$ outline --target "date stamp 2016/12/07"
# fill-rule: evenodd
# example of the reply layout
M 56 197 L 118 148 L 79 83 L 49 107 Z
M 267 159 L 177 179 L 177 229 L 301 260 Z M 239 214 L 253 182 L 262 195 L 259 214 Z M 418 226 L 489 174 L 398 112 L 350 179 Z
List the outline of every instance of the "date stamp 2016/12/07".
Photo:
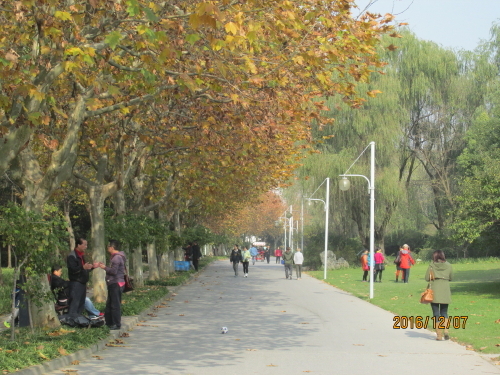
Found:
M 394 322 L 393 329 L 427 329 L 430 322 L 433 329 L 446 329 L 450 328 L 461 329 L 459 328 L 465 329 L 468 316 L 451 316 L 448 318 L 441 317 L 417 316 L 394 316 L 393 320 Z

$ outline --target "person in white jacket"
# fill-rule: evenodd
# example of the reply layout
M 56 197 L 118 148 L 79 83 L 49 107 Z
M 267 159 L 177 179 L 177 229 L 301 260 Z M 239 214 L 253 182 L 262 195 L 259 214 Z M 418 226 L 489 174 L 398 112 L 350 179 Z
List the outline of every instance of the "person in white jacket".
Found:
M 301 271 L 304 258 L 300 248 L 297 248 L 297 250 L 294 255 L 294 261 L 296 268 L 296 272 L 297 280 L 301 279 Z

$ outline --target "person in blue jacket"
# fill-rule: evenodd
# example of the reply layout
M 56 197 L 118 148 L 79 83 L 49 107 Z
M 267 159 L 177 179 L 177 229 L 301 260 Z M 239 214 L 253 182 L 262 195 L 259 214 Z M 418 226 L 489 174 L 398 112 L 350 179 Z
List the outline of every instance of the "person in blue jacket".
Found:
M 256 258 L 258 254 L 258 249 L 254 246 L 253 246 L 249 249 L 252 259 L 252 264 L 255 265 Z

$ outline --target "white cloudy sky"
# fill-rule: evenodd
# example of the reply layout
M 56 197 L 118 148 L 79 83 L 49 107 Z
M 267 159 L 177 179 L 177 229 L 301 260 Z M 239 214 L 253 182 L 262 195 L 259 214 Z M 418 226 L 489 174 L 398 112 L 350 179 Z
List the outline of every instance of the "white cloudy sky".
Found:
M 358 7 L 363 10 L 369 2 L 373 2 L 370 11 L 377 13 L 391 13 L 396 15 L 396 21 L 409 23 L 409 27 L 419 38 L 436 42 L 444 47 L 458 49 L 472 50 L 477 47 L 481 39 L 485 40 L 490 38 L 489 30 L 494 22 L 500 23 L 500 0 L 356 0 Z

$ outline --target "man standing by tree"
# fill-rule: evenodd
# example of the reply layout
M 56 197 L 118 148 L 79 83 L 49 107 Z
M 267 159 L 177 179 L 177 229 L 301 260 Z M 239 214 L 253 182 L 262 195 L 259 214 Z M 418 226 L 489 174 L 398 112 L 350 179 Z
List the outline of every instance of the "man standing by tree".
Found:
M 196 241 L 195 240 L 192 244 L 191 249 L 192 247 L 192 259 L 193 265 L 196 271 L 198 271 L 198 264 L 199 260 L 202 256 L 200 248 Z
M 70 291 L 69 314 L 81 314 L 84 310 L 86 294 L 86 285 L 89 279 L 89 273 L 95 267 L 90 263 L 85 262 L 84 255 L 87 248 L 87 241 L 81 237 L 76 240 L 76 248 L 68 255 L 67 260 L 68 273 L 70 284 Z
M 108 267 L 101 263 L 100 262 L 99 267 L 105 270 L 108 293 L 105 312 L 105 321 L 110 330 L 119 330 L 121 327 L 121 304 L 122 294 L 125 283 L 124 274 L 125 276 L 125 254 L 119 250 L 120 242 L 116 240 L 110 240 L 107 250 L 110 255 L 110 266 Z

